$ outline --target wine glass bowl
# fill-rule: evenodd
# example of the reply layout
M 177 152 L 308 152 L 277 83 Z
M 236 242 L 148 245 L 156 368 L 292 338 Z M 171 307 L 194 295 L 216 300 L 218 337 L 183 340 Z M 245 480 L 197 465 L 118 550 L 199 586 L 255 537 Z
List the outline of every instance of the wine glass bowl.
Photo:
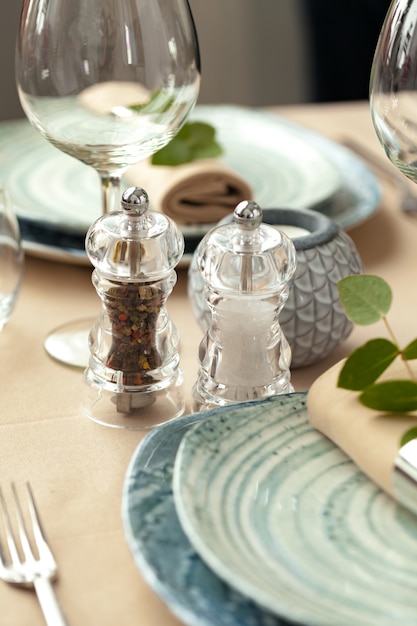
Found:
M 16 49 L 16 81 L 21 104 L 30 123 L 52 144 L 63 152 L 94 168 L 101 180 L 103 214 L 118 211 L 121 203 L 120 183 L 124 171 L 159 150 L 174 137 L 186 120 L 198 98 L 200 79 L 200 65 L 198 41 L 188 0 L 50 0 L 23 0 Z M 45 347 L 49 355 L 61 362 L 78 367 L 86 367 L 88 350 L 87 339 L 93 321 L 80 320 L 53 330 L 46 338 Z
M 103 212 L 118 209 L 120 180 L 126 168 L 146 158 L 168 143 L 182 126 L 197 100 L 200 80 L 200 67 L 197 37 L 187 0 L 156 0 L 150 3 L 145 0 L 24 0 L 16 51 L 16 75 L 18 92 L 23 109 L 30 122 L 51 143 L 59 149 L 94 168 L 101 176 L 103 192 Z
M 394 0 L 391 4 L 381 30 L 373 61 L 370 84 L 370 105 L 372 120 L 376 134 L 388 157 L 397 168 L 413 181 L 417 183 L 417 2 L 413 0 Z

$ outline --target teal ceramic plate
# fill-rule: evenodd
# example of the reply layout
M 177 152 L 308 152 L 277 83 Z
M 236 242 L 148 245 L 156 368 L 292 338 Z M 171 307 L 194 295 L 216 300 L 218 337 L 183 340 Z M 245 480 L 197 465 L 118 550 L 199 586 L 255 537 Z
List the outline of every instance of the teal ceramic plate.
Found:
M 209 122 L 216 128 L 219 141 L 224 149 L 222 160 L 249 182 L 253 189 L 255 199 L 262 208 L 285 206 L 292 208 L 316 208 L 332 218 L 343 228 L 356 225 L 374 213 L 380 201 L 380 189 L 375 177 L 352 153 L 335 143 L 301 126 L 260 110 L 228 105 L 197 106 L 191 118 Z M 99 176 L 89 167 L 62 153 L 41 137 L 25 119 L 0 123 L 0 178 L 7 188 L 22 226 L 23 239 L 27 249 L 40 256 L 63 257 L 84 255 L 84 238 L 87 228 L 100 214 Z M 201 238 L 213 224 L 183 228 L 186 246 L 186 255 L 190 257 Z M 127 172 L 124 187 L 133 184 Z
M 288 622 L 264 610 L 216 576 L 199 557 L 184 533 L 178 521 L 172 494 L 172 471 L 179 443 L 191 426 L 212 413 L 189 415 L 158 426 L 145 437 L 133 455 L 125 478 L 122 502 L 122 515 L 127 541 L 137 566 L 149 584 L 182 622 L 190 626 L 287 626 Z
M 268 400 L 219 410 L 215 415 L 193 427 L 183 438 L 175 461 L 173 485 L 176 509 L 183 528 L 198 554 L 219 577 L 261 606 L 291 621 L 320 626 L 417 625 L 417 518 L 397 505 L 364 476 L 342 452 L 308 424 L 304 394 L 293 394 Z
M 310 140 L 304 138 L 304 130 L 294 125 L 285 123 L 261 112 L 239 107 L 197 107 L 193 114 L 194 118 L 211 122 L 217 130 L 219 140 L 225 151 L 223 160 L 241 174 L 251 185 L 259 202 L 263 207 L 272 204 L 294 207 L 313 206 L 322 202 L 336 192 L 341 183 L 341 176 L 337 167 Z M 49 223 L 53 222 L 71 229 L 84 232 L 100 214 L 99 177 L 93 170 L 61 152 L 52 146 L 25 120 L 0 124 L 0 177 L 8 189 L 19 216 Z M 135 183 L 127 177 L 129 184 Z

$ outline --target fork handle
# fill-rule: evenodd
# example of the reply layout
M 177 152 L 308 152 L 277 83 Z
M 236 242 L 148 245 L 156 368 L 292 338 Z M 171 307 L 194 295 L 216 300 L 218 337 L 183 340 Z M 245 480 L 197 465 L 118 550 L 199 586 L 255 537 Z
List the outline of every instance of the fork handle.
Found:
M 70 626 L 62 610 L 50 580 L 46 578 L 39 577 L 35 579 L 34 584 L 35 590 L 44 616 L 47 626 Z

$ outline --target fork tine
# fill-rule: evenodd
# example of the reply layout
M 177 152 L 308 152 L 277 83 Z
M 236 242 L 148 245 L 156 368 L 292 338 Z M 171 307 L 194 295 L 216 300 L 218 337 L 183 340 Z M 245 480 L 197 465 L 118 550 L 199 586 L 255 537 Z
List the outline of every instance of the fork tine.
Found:
M 13 534 L 11 521 L 4 497 L 0 487 L 0 517 L 3 521 L 4 532 L 9 550 L 6 550 L 6 543 L 0 544 L 0 576 L 6 583 L 33 586 L 36 593 L 47 624 L 51 626 L 68 626 L 68 623 L 53 589 L 52 582 L 58 573 L 55 561 L 47 543 L 30 485 L 27 481 L 26 488 L 28 516 L 25 521 L 17 490 L 14 483 L 10 484 L 15 507 L 15 520 L 17 528 L 17 533 Z M 20 547 L 16 540 L 20 536 Z M 30 529 L 30 535 L 26 532 Z
M 29 514 L 32 524 L 35 543 L 39 554 L 40 558 L 49 559 L 51 563 L 55 563 L 54 557 L 47 541 L 42 523 L 38 511 L 30 483 L 26 481 Z
M 15 511 L 16 515 L 17 527 L 22 549 L 25 557 L 30 561 L 34 561 L 36 557 L 32 549 L 27 531 L 25 522 L 23 516 L 22 510 L 16 488 L 14 483 L 11 483 L 11 487 L 15 504 Z
M 6 563 L 7 559 L 5 549 L 3 545 L 3 543 L 0 537 L 0 572 L 4 571 L 6 567 Z M 3 512 L 3 498 L 2 493 L 0 488 L 0 508 Z M 2 516 L 3 518 L 3 513 Z
M 15 565 L 21 564 L 21 559 L 17 549 L 16 543 L 12 529 L 9 515 L 5 500 L 1 488 L 0 489 L 0 502 L 1 516 L 2 518 L 6 536 L 6 540 L 12 564 Z M 5 553 L 2 545 L 2 557 L 4 560 L 4 565 L 6 561 Z

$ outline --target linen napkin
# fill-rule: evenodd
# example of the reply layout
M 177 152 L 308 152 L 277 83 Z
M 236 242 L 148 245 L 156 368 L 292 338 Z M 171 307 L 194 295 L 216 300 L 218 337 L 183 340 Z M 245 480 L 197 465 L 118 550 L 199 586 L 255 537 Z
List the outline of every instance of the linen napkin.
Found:
M 214 159 L 201 159 L 175 166 L 155 166 L 148 160 L 132 167 L 127 171 L 124 177 L 128 183 L 137 186 L 143 187 L 149 195 L 151 208 L 161 212 L 175 220 L 178 224 L 187 225 L 216 223 L 233 211 L 236 205 L 243 200 L 253 200 L 253 192 L 249 184 L 234 171 L 219 160 Z
M 344 362 L 342 361 L 323 374 L 312 384 L 307 397 L 308 418 L 311 424 L 346 453 L 365 474 L 387 493 L 417 514 L 417 440 L 412 441 L 401 448 L 401 438 L 410 429 L 417 425 L 417 417 L 415 413 L 398 415 L 386 414 L 366 408 L 358 401 L 358 392 L 337 388 L 337 382 L 339 374 Z M 384 379 L 407 378 L 404 365 L 399 358 L 384 374 Z

